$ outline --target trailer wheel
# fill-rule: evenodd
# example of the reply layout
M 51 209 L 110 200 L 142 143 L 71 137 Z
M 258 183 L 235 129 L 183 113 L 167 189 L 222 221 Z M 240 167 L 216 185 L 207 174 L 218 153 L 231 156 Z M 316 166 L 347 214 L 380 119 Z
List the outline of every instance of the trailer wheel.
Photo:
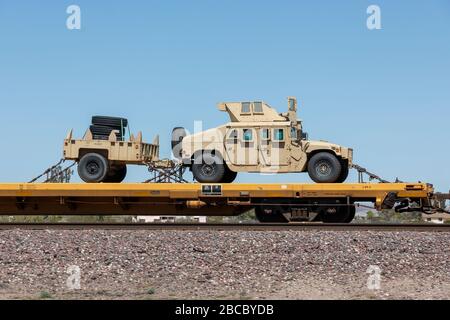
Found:
M 225 166 L 222 158 L 217 155 L 207 152 L 198 155 L 194 158 L 194 162 L 192 166 L 192 172 L 194 177 L 198 182 L 203 183 L 218 183 L 223 181 L 225 173 Z
M 127 166 L 125 165 L 123 165 L 116 171 L 115 180 L 114 182 L 119 183 L 121 183 L 125 178 L 127 174 Z
M 342 166 L 338 158 L 334 155 L 330 153 L 326 152 L 320 152 L 311 157 L 308 163 L 308 173 L 310 177 L 314 182 L 319 183 L 337 183 L 342 171 Z
M 106 178 L 102 181 L 104 182 L 113 183 L 120 183 L 125 179 L 127 172 L 127 166 L 125 165 L 121 165 L 114 168 L 111 168 L 108 173 Z
M 108 171 L 108 163 L 107 159 L 103 156 L 97 153 L 88 153 L 81 158 L 78 164 L 78 173 L 80 177 L 84 182 L 91 183 L 95 183 L 102 182 L 106 178 Z

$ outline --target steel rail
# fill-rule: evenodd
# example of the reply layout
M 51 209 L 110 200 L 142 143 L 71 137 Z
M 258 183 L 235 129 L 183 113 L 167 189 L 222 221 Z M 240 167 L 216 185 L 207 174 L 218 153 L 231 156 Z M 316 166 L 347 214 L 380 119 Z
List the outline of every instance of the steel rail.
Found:
M 232 231 L 236 230 L 243 231 L 306 231 L 310 230 L 329 231 L 389 231 L 393 232 L 406 231 L 450 232 L 450 224 L 384 224 L 378 223 L 374 224 L 360 223 L 345 224 L 335 223 L 270 223 L 244 223 L 240 224 L 234 223 L 219 223 L 211 224 L 189 223 L 0 223 L 0 230 L 151 230 L 164 231 L 171 230 L 190 231 L 203 230 Z

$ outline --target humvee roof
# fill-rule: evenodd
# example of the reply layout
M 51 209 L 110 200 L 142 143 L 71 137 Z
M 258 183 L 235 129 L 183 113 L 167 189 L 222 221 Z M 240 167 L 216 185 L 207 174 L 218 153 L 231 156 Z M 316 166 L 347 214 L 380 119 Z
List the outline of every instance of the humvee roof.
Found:
M 282 121 L 286 121 L 286 118 L 278 114 L 276 110 L 271 107 L 267 104 L 261 101 L 256 101 L 252 102 L 223 102 L 218 105 L 218 109 L 221 111 L 228 112 L 231 122 L 267 122 Z

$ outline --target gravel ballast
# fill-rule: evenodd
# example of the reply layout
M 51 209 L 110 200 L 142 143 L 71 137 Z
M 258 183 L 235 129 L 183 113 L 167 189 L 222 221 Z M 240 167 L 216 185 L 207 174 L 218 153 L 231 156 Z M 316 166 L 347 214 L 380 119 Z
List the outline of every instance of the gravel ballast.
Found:
M 428 232 L 309 231 L 184 231 L 54 230 L 50 231 L 10 230 L 0 232 L 0 299 L 7 299 L 207 299 L 450 299 L 450 233 Z M 67 286 L 69 266 L 78 266 L 80 270 L 80 290 L 74 290 Z M 368 289 L 368 280 L 374 280 L 373 265 L 381 271 L 379 288 Z

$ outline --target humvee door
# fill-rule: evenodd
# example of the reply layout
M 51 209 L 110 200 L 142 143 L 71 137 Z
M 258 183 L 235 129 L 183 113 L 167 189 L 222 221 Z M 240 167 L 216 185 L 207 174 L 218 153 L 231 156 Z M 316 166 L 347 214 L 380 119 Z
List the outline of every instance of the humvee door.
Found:
M 229 127 L 226 132 L 225 147 L 226 152 L 228 158 L 233 165 L 240 166 L 254 166 L 258 165 L 258 153 L 257 142 L 258 142 L 256 129 L 251 128 L 233 127 Z

